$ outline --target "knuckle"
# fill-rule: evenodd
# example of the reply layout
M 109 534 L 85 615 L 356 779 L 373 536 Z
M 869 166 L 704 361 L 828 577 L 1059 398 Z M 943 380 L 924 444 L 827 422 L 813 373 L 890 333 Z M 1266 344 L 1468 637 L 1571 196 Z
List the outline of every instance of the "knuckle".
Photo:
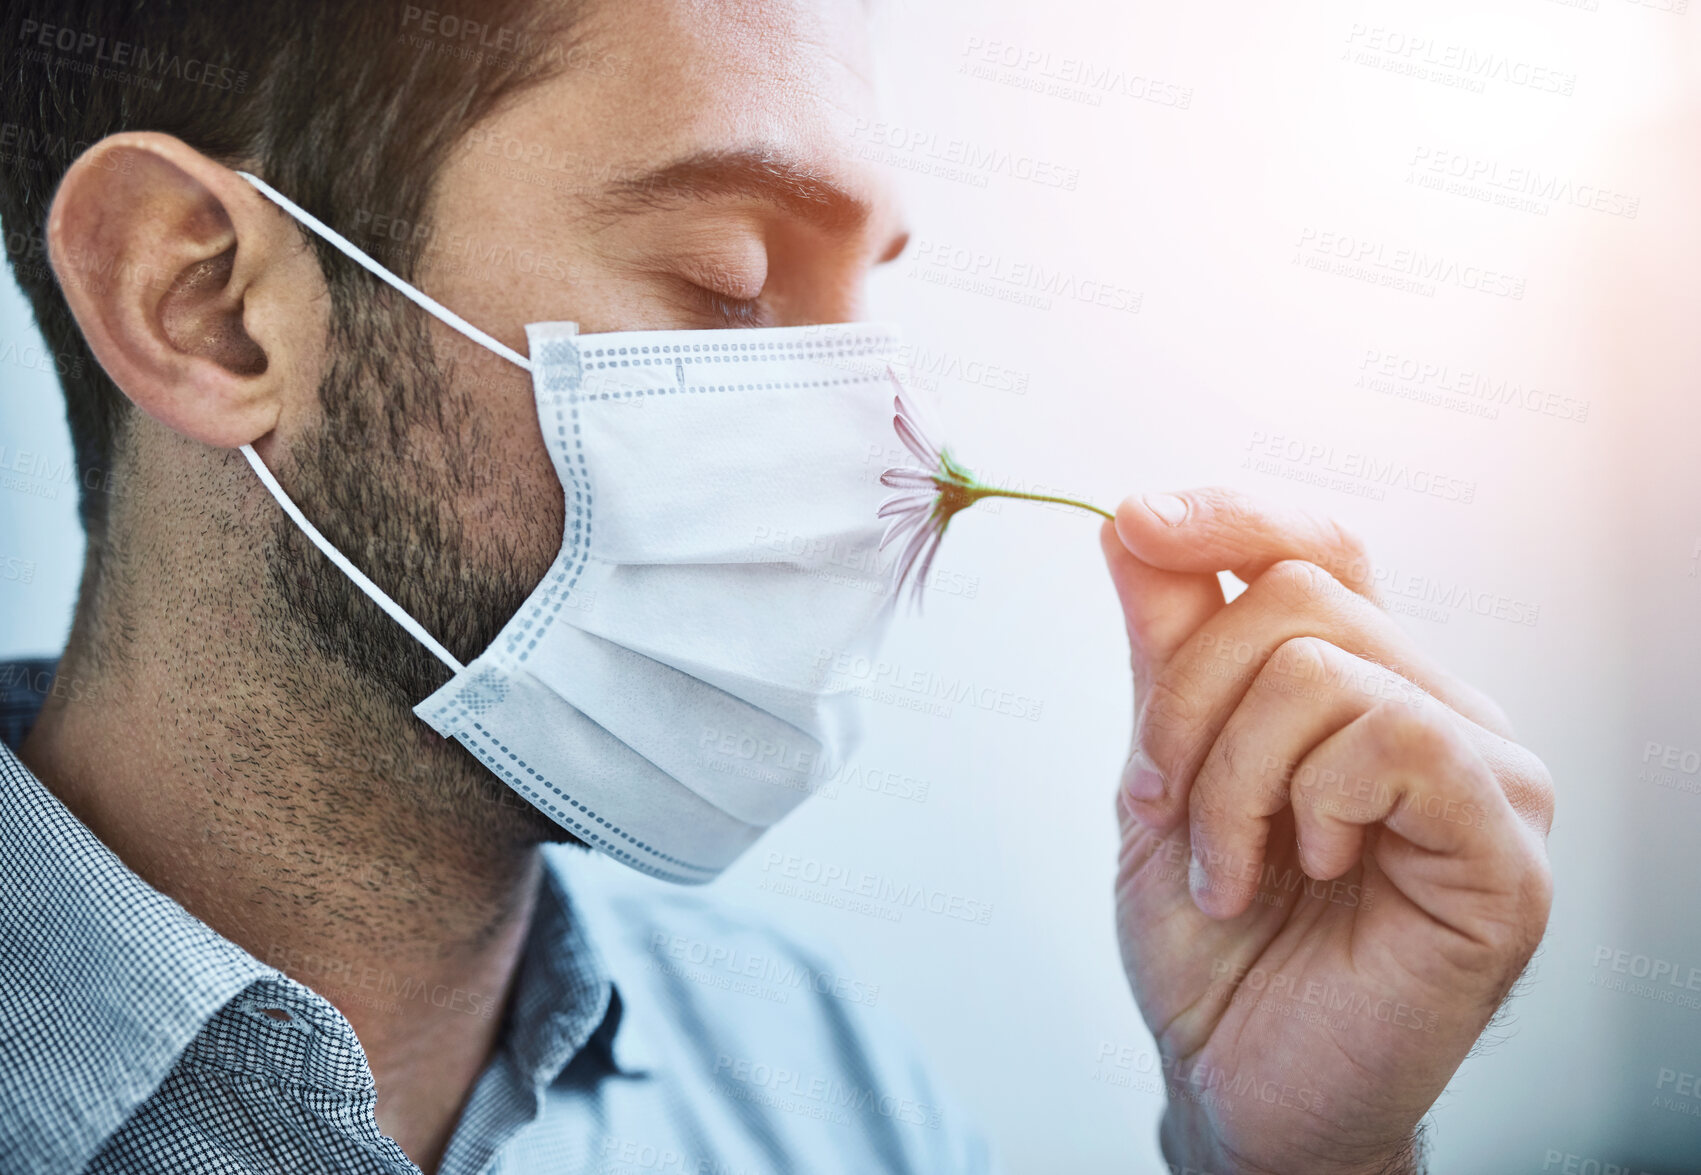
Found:
M 1335 651 L 1328 641 L 1313 636 L 1300 636 L 1287 639 L 1276 648 L 1261 671 L 1255 683 L 1263 689 L 1281 691 L 1289 688 L 1289 683 L 1295 681 L 1309 682 L 1322 681 L 1326 674 Z
M 1248 758 L 1244 737 L 1233 729 L 1232 724 L 1217 737 L 1195 784 L 1196 788 L 1232 787 L 1239 781 L 1243 773 L 1242 769 Z
M 1198 705 L 1168 677 L 1159 677 L 1152 682 L 1142 707 L 1137 744 L 1155 764 L 1167 774 L 1171 773 L 1188 751 L 1190 739 L 1199 715 Z
M 1196 787 L 1190 792 L 1188 807 L 1190 823 L 1196 839 L 1210 839 L 1210 834 L 1224 824 L 1231 812 L 1228 797 L 1220 787 Z
M 1368 731 L 1377 756 L 1384 761 L 1404 763 L 1429 759 L 1449 749 L 1451 742 L 1448 732 L 1432 716 L 1413 706 L 1397 701 L 1384 701 L 1377 704 L 1366 717 Z
M 1544 762 L 1527 748 L 1517 747 L 1512 764 L 1498 772 L 1502 788 L 1513 809 L 1531 820 L 1544 835 L 1551 826 L 1556 806 L 1556 790 L 1552 774 Z
M 1189 796 L 1194 815 L 1215 819 L 1223 817 L 1231 807 L 1238 807 L 1249 783 L 1242 768 L 1251 760 L 1242 738 L 1226 731 L 1216 739 L 1192 782 Z
M 1329 596 L 1338 586 L 1328 572 L 1314 563 L 1297 559 L 1287 559 L 1275 563 L 1258 577 L 1257 584 L 1262 594 L 1272 597 L 1275 603 L 1289 609 L 1304 609 Z
M 1334 519 L 1326 519 L 1323 524 L 1326 542 L 1330 552 L 1325 558 L 1325 567 L 1339 583 L 1360 594 L 1375 598 L 1375 571 L 1368 546 L 1358 535 Z
M 1219 532 L 1230 533 L 1243 524 L 1251 513 L 1244 497 L 1239 491 L 1223 486 L 1205 486 L 1196 488 L 1186 493 L 1185 497 L 1191 501 L 1195 509 L 1195 516 Z
M 1324 522 L 1326 538 L 1332 549 L 1332 557 L 1338 560 L 1348 568 L 1353 568 L 1368 563 L 1369 549 L 1367 545 L 1356 533 L 1331 517 Z

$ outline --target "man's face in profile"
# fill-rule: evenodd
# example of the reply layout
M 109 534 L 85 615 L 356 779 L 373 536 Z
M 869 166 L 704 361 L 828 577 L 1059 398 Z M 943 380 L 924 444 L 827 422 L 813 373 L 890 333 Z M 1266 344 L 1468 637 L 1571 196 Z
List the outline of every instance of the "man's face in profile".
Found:
M 550 76 L 462 135 L 437 179 L 428 223 L 416 226 L 376 208 L 342 230 L 380 262 L 397 239 L 423 241 L 416 283 L 438 301 L 522 349 L 525 323 L 572 319 L 585 332 L 801 325 L 855 319 L 866 273 L 902 250 L 905 236 L 890 194 L 856 151 L 854 126 L 872 115 L 873 97 L 864 6 L 819 0 L 784 5 L 666 0 L 591 0 Z M 427 627 L 472 655 L 488 644 L 544 574 L 561 546 L 564 498 L 541 437 L 528 375 L 373 287 L 374 315 L 357 340 L 335 340 L 326 370 L 323 428 L 290 441 L 308 513 L 360 528 L 348 550 L 357 563 L 404 580 L 403 599 Z M 278 622 L 316 650 L 355 648 L 354 685 L 386 697 L 373 722 L 397 749 L 392 772 L 411 779 L 426 803 L 464 808 L 469 823 L 505 825 L 524 839 L 560 834 L 452 744 L 444 744 L 406 712 L 442 681 L 437 664 L 308 549 L 288 519 L 278 518 L 269 575 L 283 605 Z M 422 10 L 411 21 L 415 38 L 457 46 L 466 30 Z M 388 381 L 354 366 L 350 351 L 391 355 Z

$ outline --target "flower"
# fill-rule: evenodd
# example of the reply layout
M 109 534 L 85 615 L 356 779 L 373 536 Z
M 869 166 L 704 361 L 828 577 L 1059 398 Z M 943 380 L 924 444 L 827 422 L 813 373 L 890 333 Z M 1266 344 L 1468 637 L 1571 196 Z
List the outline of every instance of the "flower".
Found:
M 971 472 L 953 458 L 948 449 L 929 440 L 917 423 L 919 416 L 894 372 L 887 368 L 894 387 L 894 430 L 909 452 L 921 463 L 922 468 L 903 466 L 886 469 L 879 478 L 883 485 L 899 491 L 881 502 L 876 515 L 891 519 L 877 549 L 883 551 L 895 540 L 908 536 L 896 563 L 897 575 L 893 596 L 900 595 L 913 573 L 912 600 L 919 612 L 929 570 L 949 524 L 955 515 L 985 497 L 1002 497 L 1053 502 L 1089 510 L 1111 519 L 1111 514 L 1092 505 L 1071 499 L 1002 489 L 980 483 Z
M 893 593 L 900 596 L 913 571 L 913 601 L 919 610 L 927 574 L 951 518 L 983 496 L 972 474 L 955 462 L 945 448 L 934 446 L 917 425 L 918 414 L 908 400 L 895 374 L 887 369 L 896 390 L 894 428 L 906 448 L 921 462 L 924 468 L 896 467 L 885 470 L 879 479 L 883 485 L 900 491 L 881 502 L 877 516 L 891 519 L 878 547 L 882 552 L 896 539 L 909 536 L 896 563 L 897 575 Z

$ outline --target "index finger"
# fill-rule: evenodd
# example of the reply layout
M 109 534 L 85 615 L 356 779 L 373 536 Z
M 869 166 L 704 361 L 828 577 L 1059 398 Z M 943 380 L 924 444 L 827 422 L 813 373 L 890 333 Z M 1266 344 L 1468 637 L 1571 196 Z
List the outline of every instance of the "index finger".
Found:
M 1130 552 L 1147 565 L 1173 572 L 1194 573 L 1229 571 L 1248 583 L 1274 564 L 1286 560 L 1301 560 L 1323 568 L 1348 588 L 1375 602 L 1377 598 L 1368 551 L 1356 536 L 1336 522 L 1297 509 L 1260 501 L 1239 491 L 1224 487 L 1207 487 L 1172 493 L 1159 493 L 1127 498 L 1116 510 L 1115 532 Z

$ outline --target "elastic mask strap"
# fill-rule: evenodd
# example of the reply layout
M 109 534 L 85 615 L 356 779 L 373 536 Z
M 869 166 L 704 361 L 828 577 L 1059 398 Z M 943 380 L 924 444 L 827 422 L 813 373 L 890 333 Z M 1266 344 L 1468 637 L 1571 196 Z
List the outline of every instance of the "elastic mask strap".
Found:
M 255 188 L 341 252 L 455 330 L 529 371 L 533 370 L 530 361 L 383 268 L 339 234 L 251 173 L 237 172 Z M 456 674 L 465 667 L 400 606 L 331 544 L 298 508 L 249 444 L 239 448 L 264 486 L 311 542 L 375 603 Z
M 464 666 L 397 603 L 338 551 L 304 515 L 284 490 L 250 445 L 245 444 L 239 448 L 262 483 L 306 536 L 367 595 L 398 623 L 455 673 L 461 672 Z
M 530 360 L 467 321 L 386 269 L 334 230 L 256 176 L 239 170 L 239 175 L 309 229 L 336 248 L 346 256 L 395 289 L 448 326 L 529 372 L 533 369 Z

